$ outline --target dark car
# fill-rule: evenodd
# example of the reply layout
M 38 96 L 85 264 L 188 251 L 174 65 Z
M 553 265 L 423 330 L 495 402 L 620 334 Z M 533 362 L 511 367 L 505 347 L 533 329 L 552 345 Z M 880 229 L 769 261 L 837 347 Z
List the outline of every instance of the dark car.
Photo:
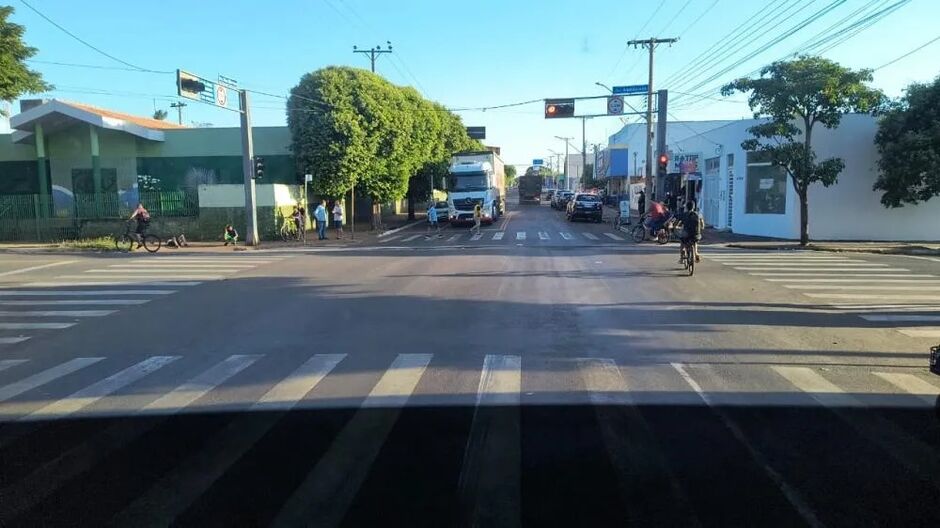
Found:
M 598 223 L 602 222 L 603 212 L 603 204 L 599 196 L 595 194 L 583 193 L 578 193 L 567 203 L 567 219 L 570 221 L 580 218 L 591 220 Z
M 541 201 L 550 203 L 553 199 L 555 193 L 555 189 L 551 189 L 543 191 Z
M 565 210 L 567 204 L 570 199 L 575 193 L 571 191 L 557 191 L 554 196 L 552 202 L 552 207 L 561 210 Z

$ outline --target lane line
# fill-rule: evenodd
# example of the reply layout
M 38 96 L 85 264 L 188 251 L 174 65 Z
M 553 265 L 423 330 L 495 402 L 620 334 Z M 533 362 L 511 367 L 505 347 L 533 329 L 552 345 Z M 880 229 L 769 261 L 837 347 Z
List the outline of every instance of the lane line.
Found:
M 8 385 L 0 387 L 0 402 L 8 400 L 18 395 L 46 384 L 103 360 L 103 357 L 81 357 L 70 360 Z
M 2 371 L 25 363 L 30 360 L 24 359 L 5 359 L 0 361 L 0 371 Z
M 571 240 L 573 239 L 573 235 L 571 233 L 565 232 L 559 232 L 560 236 L 565 240 Z
M 591 240 L 599 240 L 599 238 L 595 235 L 592 233 L 586 232 L 581 233 L 587 238 Z
M 43 420 L 66 417 L 77 412 L 122 388 L 140 379 L 180 358 L 182 356 L 153 356 L 84 388 L 64 398 L 49 404 L 19 419 L 19 421 L 26 421 Z
M 744 433 L 719 405 L 715 405 L 711 397 L 689 374 L 682 363 L 670 363 L 673 367 L 685 381 L 699 396 L 719 417 L 732 434 L 748 452 L 753 460 L 760 466 L 805 521 L 812 527 L 821 528 L 825 526 L 817 517 L 808 503 L 783 477 L 778 471 L 774 469 L 755 446 L 749 441 Z
M 0 296 L 94 296 L 117 295 L 167 295 L 176 293 L 176 290 L 93 290 L 79 291 L 71 290 L 49 291 L 8 290 L 0 289 Z
M 76 260 L 70 260 L 64 261 L 40 265 L 14 270 L 4 272 L 0 272 L 0 277 L 8 276 L 25 273 L 32 271 L 63 265 L 70 264 L 77 262 Z
M 502 240 L 505 233 L 504 231 L 500 231 L 493 234 L 492 240 L 497 241 Z
M 65 329 L 75 325 L 75 323 L 0 323 L 0 330 L 50 330 Z
M 0 306 L 34 306 L 57 305 L 139 305 L 150 301 L 147 299 L 92 299 L 74 300 L 51 299 L 47 300 L 0 300 Z
M 116 312 L 116 310 L 34 310 L 18 311 L 0 310 L 0 317 L 100 317 L 109 315 Z
M 431 359 L 431 354 L 399 354 L 363 402 L 361 407 L 334 439 L 330 447 L 307 476 L 285 503 L 271 524 L 275 526 L 335 526 L 339 524 L 360 487 L 405 404 L 417 385 Z M 378 414 L 372 409 L 383 409 Z
M 549 240 L 549 236 L 547 232 L 541 231 L 539 231 L 538 234 L 539 239 L 542 240 Z
M 940 393 L 940 388 L 912 374 L 892 372 L 873 372 L 874 375 L 890 383 L 896 387 L 925 401 L 929 405 L 934 405 Z
M 518 232 L 516 232 L 516 240 L 526 240 L 526 232 L 522 231 Z
M 31 338 L 28 336 L 22 336 L 20 337 L 0 337 L 0 345 L 6 345 L 20 343 Z
M 613 240 L 620 241 L 625 240 L 621 237 L 613 233 L 608 233 L 606 232 L 602 234 Z

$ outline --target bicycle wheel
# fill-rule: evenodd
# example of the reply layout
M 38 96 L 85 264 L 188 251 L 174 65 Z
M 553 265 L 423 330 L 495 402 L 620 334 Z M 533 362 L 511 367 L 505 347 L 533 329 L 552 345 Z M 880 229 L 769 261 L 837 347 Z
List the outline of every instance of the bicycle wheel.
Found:
M 668 232 L 664 229 L 657 232 L 656 237 L 657 242 L 661 245 L 664 245 L 668 243 L 670 237 Z
M 161 248 L 162 242 L 160 238 L 152 234 L 148 234 L 143 237 L 143 245 L 146 250 L 151 253 L 155 253 Z
M 687 255 L 686 259 L 688 264 L 688 275 L 691 276 L 694 274 L 695 263 L 694 252 L 690 253 L 692 254 Z
M 134 240 L 126 234 L 124 234 L 115 238 L 115 246 L 117 250 L 124 251 L 131 251 L 133 248 Z
M 634 242 L 639 243 L 645 240 L 646 234 L 646 229 L 643 225 L 639 225 L 634 227 L 631 233 L 632 239 L 633 237 Z

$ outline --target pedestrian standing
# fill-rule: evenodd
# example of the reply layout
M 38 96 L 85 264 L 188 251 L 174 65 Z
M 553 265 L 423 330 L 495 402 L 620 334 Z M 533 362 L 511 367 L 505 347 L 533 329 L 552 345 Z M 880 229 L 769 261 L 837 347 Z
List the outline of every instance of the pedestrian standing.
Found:
M 638 197 L 638 217 L 642 217 L 646 210 L 646 196 L 644 190 L 640 190 Z
M 333 220 L 337 235 L 336 237 L 338 241 L 344 237 L 343 222 L 344 208 L 341 201 L 337 200 L 335 203 L 332 211 L 333 215 Z
M 317 224 L 318 240 L 325 240 L 326 238 L 327 217 L 326 202 L 325 200 L 321 200 L 314 212 L 314 214 Z
M 432 229 L 436 232 L 436 236 L 439 238 L 441 237 L 437 211 L 435 202 L 432 199 L 429 203 L 427 213 L 428 225 L 427 229 L 426 238 L 430 238 Z
M 472 234 L 474 231 L 477 235 L 480 233 L 482 217 L 482 208 L 481 204 L 477 203 L 474 207 L 473 217 L 474 221 L 474 225 L 471 229 Z

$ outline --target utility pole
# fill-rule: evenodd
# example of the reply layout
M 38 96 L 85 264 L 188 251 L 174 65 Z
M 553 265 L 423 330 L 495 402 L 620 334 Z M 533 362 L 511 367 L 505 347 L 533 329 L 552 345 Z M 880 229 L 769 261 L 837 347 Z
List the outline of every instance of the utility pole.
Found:
M 645 174 L 646 180 L 645 184 L 646 194 L 648 196 L 647 205 L 647 211 L 652 204 L 653 190 L 653 173 L 652 169 L 653 149 L 653 120 L 652 116 L 653 112 L 653 102 L 654 56 L 654 52 L 657 46 L 664 43 L 669 44 L 677 42 L 679 38 L 652 38 L 641 40 L 631 40 L 627 43 L 635 48 L 642 46 L 649 50 L 648 79 L 647 104 L 646 120 L 647 118 L 646 145 L 646 165 Z
M 246 222 L 247 226 L 246 245 L 255 246 L 259 244 L 257 224 L 255 177 L 255 162 L 253 151 L 253 143 L 248 94 L 243 88 L 239 93 L 239 99 L 241 110 L 241 123 L 244 181 Z
M 586 168 L 586 121 L 586 117 L 582 117 L 582 157 L 582 170 L 581 181 L 583 186 L 584 172 Z
M 171 109 L 172 108 L 176 108 L 178 113 L 178 124 L 182 125 L 182 108 L 186 106 L 187 106 L 187 104 L 183 102 L 179 101 L 181 102 L 175 102 L 170 104 Z
M 379 45 L 367 50 L 360 50 L 354 44 L 353 48 L 353 52 L 368 55 L 370 62 L 372 73 L 375 73 L 375 63 L 378 57 L 382 54 L 392 54 L 392 46 L 390 41 L 387 41 L 387 47 L 385 50 Z
M 637 160 L 638 154 L 634 149 L 633 155 L 634 159 L 634 165 L 633 163 L 634 169 L 634 177 L 640 176 L 639 175 L 639 168 L 637 164 Z
M 568 166 L 569 146 L 569 142 L 575 138 L 571 137 L 567 137 L 555 136 L 556 138 L 565 142 L 565 148 L 563 172 L 565 180 L 565 190 L 570 190 L 570 180 L 569 176 L 567 172 Z

